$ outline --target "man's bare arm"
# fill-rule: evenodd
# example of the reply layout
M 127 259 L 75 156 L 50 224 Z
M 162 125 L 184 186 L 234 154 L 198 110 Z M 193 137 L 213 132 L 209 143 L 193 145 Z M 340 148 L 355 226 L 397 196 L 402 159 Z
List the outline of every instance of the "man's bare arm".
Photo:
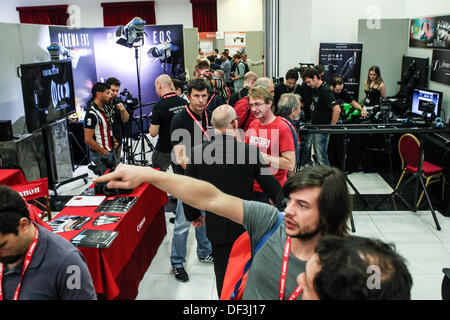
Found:
M 95 183 L 109 181 L 107 188 L 118 188 L 129 189 L 134 188 L 145 182 L 151 183 L 156 187 L 172 195 L 176 198 L 189 205 L 198 209 L 208 211 L 219 215 L 229 219 L 239 224 L 243 224 L 243 202 L 241 199 L 224 193 L 209 183 L 186 176 L 162 172 L 149 167 L 140 167 L 120 164 L 114 172 L 94 179 Z
M 272 167 L 272 168 L 290 170 L 288 171 L 293 171 L 295 168 L 295 161 L 296 163 L 295 155 L 295 151 L 284 151 L 286 152 L 282 152 L 280 157 L 272 156 L 263 153 L 263 157 L 266 163 Z
M 108 150 L 104 148 L 94 140 L 94 129 L 84 128 L 84 142 L 94 151 L 103 155 L 107 155 L 109 152 Z

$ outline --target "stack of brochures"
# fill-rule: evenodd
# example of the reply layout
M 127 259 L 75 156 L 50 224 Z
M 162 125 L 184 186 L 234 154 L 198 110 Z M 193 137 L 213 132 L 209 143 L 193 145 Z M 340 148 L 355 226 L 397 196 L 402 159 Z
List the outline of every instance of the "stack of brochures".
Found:
M 56 219 L 50 222 L 50 226 L 52 229 L 54 233 L 66 232 L 76 230 L 80 230 L 90 219 L 91 221 L 91 217 L 81 216 L 62 215 L 64 216 L 59 217 Z
M 103 201 L 106 197 L 104 196 L 74 196 L 72 199 L 67 202 L 65 206 L 73 207 L 74 206 L 99 206 Z
M 94 220 L 93 225 L 94 226 L 101 226 L 103 225 L 117 223 L 121 218 L 121 217 L 109 215 L 100 215 Z
M 71 241 L 75 246 L 82 247 L 104 248 L 108 248 L 112 243 L 118 234 L 118 231 L 95 230 L 89 229 L 85 229 L 72 239 Z

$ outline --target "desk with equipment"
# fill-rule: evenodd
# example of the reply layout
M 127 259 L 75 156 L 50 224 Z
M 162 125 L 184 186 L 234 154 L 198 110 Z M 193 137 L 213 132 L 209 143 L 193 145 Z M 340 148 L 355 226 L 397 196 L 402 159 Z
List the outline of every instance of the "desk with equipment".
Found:
M 345 165 L 340 169 L 346 174 L 348 173 L 345 167 L 347 152 L 348 137 L 353 134 L 388 134 L 409 133 L 414 134 L 419 136 L 420 144 L 419 159 L 423 159 L 424 142 L 426 135 L 438 131 L 441 133 L 450 133 L 450 126 L 442 124 L 437 130 L 435 123 L 426 121 L 424 124 L 406 124 L 402 122 L 386 124 L 367 124 L 323 125 L 309 125 L 299 129 L 299 134 L 330 134 L 343 135 L 344 151 L 342 154 L 342 163 Z M 416 202 L 417 198 L 415 196 L 414 207 L 408 203 L 400 196 L 399 191 L 416 177 L 416 191 L 420 186 L 424 193 L 434 220 L 436 225 L 437 231 L 441 229 L 422 177 L 422 161 L 419 161 L 419 164 L 414 175 L 393 192 L 390 196 L 397 196 L 413 211 L 417 211 L 417 207 Z M 347 179 L 347 181 L 358 197 L 367 205 L 367 203 L 352 183 Z M 355 230 L 352 218 L 352 231 L 356 231 Z
M 145 183 L 136 188 L 128 194 L 113 196 L 83 196 L 73 197 L 66 207 L 50 222 L 53 230 L 77 246 L 84 256 L 93 279 L 94 286 L 99 299 L 133 299 L 137 296 L 139 283 L 151 262 L 166 233 L 164 206 L 168 202 L 167 194 L 151 185 Z

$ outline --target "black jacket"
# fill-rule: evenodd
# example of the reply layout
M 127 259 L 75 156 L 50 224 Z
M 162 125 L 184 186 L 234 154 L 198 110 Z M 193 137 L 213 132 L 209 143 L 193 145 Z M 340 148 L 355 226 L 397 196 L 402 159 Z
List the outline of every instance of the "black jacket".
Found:
M 191 160 L 186 169 L 186 175 L 212 183 L 216 187 L 223 192 L 246 200 L 254 200 L 254 193 L 253 188 L 255 178 L 264 191 L 272 200 L 275 204 L 279 202 L 278 198 L 281 190 L 281 186 L 275 177 L 269 173 L 264 162 L 260 153 L 257 148 L 241 142 L 237 142 L 232 136 L 220 134 L 214 137 L 213 142 L 209 141 L 193 148 L 191 154 Z M 229 220 L 213 213 L 206 212 L 206 230 L 207 236 L 211 242 L 218 244 L 223 244 L 232 243 L 245 231 L 243 226 Z M 201 215 L 199 211 L 183 203 L 187 221 L 193 221 Z M 213 162 L 208 159 L 208 157 L 214 157 Z M 200 154 L 204 155 L 201 159 L 197 159 Z

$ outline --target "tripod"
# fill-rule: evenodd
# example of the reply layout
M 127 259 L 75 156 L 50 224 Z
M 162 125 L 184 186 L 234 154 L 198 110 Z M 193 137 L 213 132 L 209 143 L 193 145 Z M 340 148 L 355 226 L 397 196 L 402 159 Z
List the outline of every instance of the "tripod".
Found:
M 125 126 L 125 135 L 123 141 L 123 153 L 122 162 L 132 164 L 137 164 L 146 165 L 148 160 L 145 160 L 145 153 L 154 151 L 154 147 L 144 131 L 142 117 L 139 119 L 132 117 L 128 121 Z M 141 140 L 141 160 L 136 160 L 135 158 L 137 154 L 136 151 L 139 145 L 137 144 L 133 147 L 133 137 L 132 132 L 133 122 L 138 129 L 138 141 Z M 145 146 L 142 146 L 144 140 L 149 147 L 150 151 L 145 151 Z
M 83 148 L 77 139 L 74 133 L 69 129 L 68 132 L 69 136 L 70 156 L 71 154 L 72 164 L 72 171 L 74 171 L 82 164 L 85 159 L 89 162 L 89 158 L 86 152 L 86 146 Z M 75 141 L 76 144 L 81 152 L 83 156 L 83 157 L 78 163 L 74 163 L 74 147 L 71 140 Z M 68 123 L 68 127 L 71 120 L 67 119 Z
M 137 163 L 141 165 L 147 165 L 148 161 L 146 159 L 146 143 L 149 148 L 151 153 L 154 149 L 154 146 L 146 135 L 143 128 L 143 118 L 141 90 L 140 80 L 139 59 L 139 53 L 138 48 L 143 44 L 143 40 L 138 46 L 133 46 L 135 50 L 136 72 L 137 76 L 138 94 L 139 121 L 132 116 L 130 121 L 127 123 L 128 127 L 125 131 L 127 136 L 126 141 L 126 145 L 124 145 L 124 152 L 123 163 L 127 159 L 128 163 L 136 164 Z M 133 151 L 132 144 L 131 131 L 133 122 L 137 125 L 139 131 L 140 149 L 140 160 L 135 160 L 138 143 Z M 131 144 L 129 143 L 131 140 Z
M 342 154 L 343 160 L 343 166 L 342 170 L 345 176 L 346 182 L 348 183 L 355 193 L 356 197 L 358 197 L 364 204 L 366 209 L 368 207 L 368 203 L 367 202 L 362 196 L 357 189 L 353 184 L 348 177 L 348 173 L 346 168 L 347 152 L 347 147 L 349 142 L 349 138 L 347 134 L 345 134 L 343 138 L 343 156 Z M 351 214 L 351 224 L 352 232 L 356 232 L 353 216 L 353 214 Z
M 420 184 L 428 203 L 433 218 L 438 232 L 441 228 L 433 207 L 428 193 L 425 185 L 422 178 L 423 172 L 423 152 L 424 132 L 419 134 L 420 137 L 419 158 L 417 171 L 405 182 L 385 198 L 378 202 L 374 209 L 377 209 L 383 202 L 389 198 L 393 198 L 397 195 L 403 203 L 413 212 L 417 212 L 418 208 L 417 201 L 417 196 Z M 414 179 L 415 181 L 414 208 L 398 193 L 408 184 L 413 181 Z

